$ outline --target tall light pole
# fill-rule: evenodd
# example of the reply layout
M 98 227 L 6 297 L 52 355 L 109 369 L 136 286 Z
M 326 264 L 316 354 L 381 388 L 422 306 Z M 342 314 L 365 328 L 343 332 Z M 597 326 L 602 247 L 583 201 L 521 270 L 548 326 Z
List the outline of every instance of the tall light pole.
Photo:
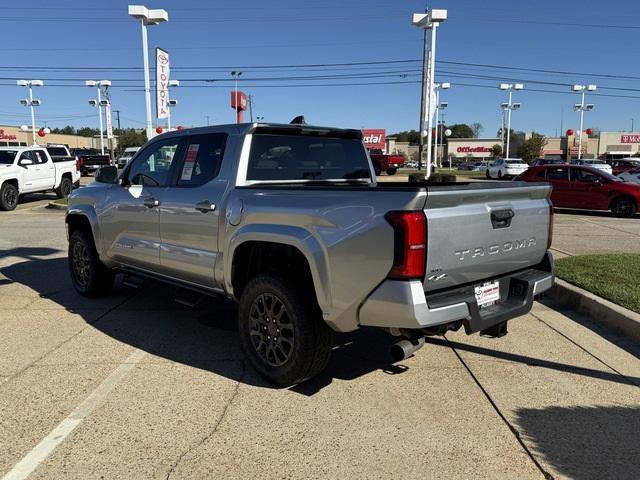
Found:
M 439 141 L 439 134 L 442 133 L 438 131 L 439 121 L 439 112 L 440 110 L 448 107 L 448 103 L 440 104 L 440 89 L 449 89 L 451 83 L 445 82 L 443 83 L 438 83 L 434 84 L 436 95 L 435 103 L 436 107 L 436 143 L 435 147 L 436 155 L 435 153 L 436 161 L 436 165 L 441 166 L 439 162 L 439 154 L 438 150 L 440 142 Z
M 510 84 L 505 83 L 501 83 L 499 86 L 500 90 L 508 90 L 508 103 L 502 103 L 500 107 L 504 110 L 508 110 L 507 119 L 507 124 L 506 147 L 503 158 L 509 158 L 510 143 L 511 129 L 511 114 L 512 110 L 520 109 L 521 103 L 512 103 L 512 90 L 521 90 L 525 87 L 522 83 Z
M 35 116 L 35 112 L 34 107 L 41 105 L 41 100 L 33 98 L 32 87 L 37 86 L 43 86 L 43 80 L 17 80 L 17 86 L 24 86 L 29 88 L 29 98 L 20 100 L 20 103 L 25 106 L 29 106 L 30 108 L 32 129 L 32 144 L 37 146 L 36 137 Z
M 577 92 L 581 92 L 581 104 L 574 104 L 574 111 L 579 111 L 580 113 L 579 143 L 578 148 L 578 160 L 581 160 L 582 150 L 583 124 L 583 116 L 585 111 L 589 111 L 593 110 L 594 106 L 593 104 L 585 104 L 585 91 L 594 91 L 597 89 L 596 85 L 591 84 L 589 85 L 572 85 L 572 91 Z
M 417 27 L 425 29 L 423 44 L 423 67 L 421 108 L 419 130 L 420 137 L 419 158 L 419 170 L 422 165 L 422 158 L 424 150 L 424 143 L 425 127 L 424 129 L 425 112 L 427 116 L 427 161 L 425 178 L 429 178 L 431 174 L 432 137 L 433 113 L 435 109 L 433 94 L 435 71 L 436 37 L 437 27 L 447 19 L 447 9 L 433 9 L 425 13 L 414 13 L 412 19 L 412 24 Z M 425 75 L 426 53 L 426 29 L 431 30 L 431 46 L 428 59 L 428 75 Z
M 168 21 L 168 14 L 166 10 L 162 9 L 153 9 L 149 10 L 147 7 L 140 5 L 128 5 L 128 14 L 134 18 L 140 20 L 142 31 L 143 57 L 144 69 L 145 90 L 146 112 L 146 128 L 147 138 L 150 139 L 154 136 L 152 122 L 149 68 L 148 49 L 147 33 L 146 26 L 153 25 Z
M 102 110 L 102 106 L 108 107 L 108 100 L 102 100 L 102 87 L 107 87 L 111 86 L 111 80 L 102 80 L 98 81 L 94 80 L 87 80 L 84 85 L 91 87 L 97 87 L 97 100 L 89 100 L 89 104 L 93 106 L 97 106 L 99 115 L 99 131 L 100 135 L 101 155 L 104 155 L 104 144 Z
M 240 76 L 241 76 L 243 72 L 241 71 L 232 71 L 231 74 L 234 79 L 234 102 L 236 106 L 236 123 L 238 123 L 238 112 L 237 108 L 238 104 L 238 80 Z
M 177 100 L 171 100 L 169 95 L 170 91 L 167 88 L 167 99 L 168 103 L 167 118 L 167 123 L 168 131 L 171 131 L 171 107 L 175 107 L 178 103 Z M 179 87 L 181 83 L 177 80 L 169 80 L 168 87 Z

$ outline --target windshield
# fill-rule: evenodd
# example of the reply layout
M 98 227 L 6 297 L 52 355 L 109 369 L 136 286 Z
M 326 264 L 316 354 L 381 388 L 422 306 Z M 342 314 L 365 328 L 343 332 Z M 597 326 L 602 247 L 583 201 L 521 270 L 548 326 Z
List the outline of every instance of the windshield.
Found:
M 0 151 L 0 164 L 13 164 L 15 158 L 17 153 L 17 151 L 11 150 L 3 150 L 5 151 Z
M 623 180 L 605 171 L 599 170 L 594 170 L 598 172 L 598 175 L 605 179 L 609 181 L 616 182 L 622 182 Z
M 366 152 L 360 139 L 352 138 L 325 137 L 304 135 L 255 134 L 252 141 L 247 176 L 247 180 L 272 181 L 307 180 L 312 181 L 335 180 L 370 180 L 370 169 Z

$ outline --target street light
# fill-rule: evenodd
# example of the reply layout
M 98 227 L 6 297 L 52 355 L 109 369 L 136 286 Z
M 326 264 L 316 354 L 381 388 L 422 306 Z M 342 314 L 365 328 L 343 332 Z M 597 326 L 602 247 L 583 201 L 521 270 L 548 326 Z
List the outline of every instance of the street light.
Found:
M 89 100 L 89 105 L 98 107 L 100 140 L 101 150 L 101 155 L 104 155 L 104 142 L 103 131 L 102 108 L 103 106 L 107 107 L 109 103 L 108 100 L 102 100 L 102 87 L 107 87 L 111 86 L 111 80 L 86 80 L 85 85 L 89 87 L 97 87 L 97 92 L 98 96 L 97 100 Z
M 422 160 L 424 149 L 424 126 L 425 112 L 428 112 L 427 161 L 427 165 L 425 177 L 429 178 L 431 174 L 431 156 L 432 136 L 431 134 L 433 117 L 432 112 L 434 104 L 432 96 L 432 91 L 434 86 L 435 68 L 436 38 L 437 27 L 447 19 L 447 9 L 433 9 L 424 13 L 414 13 L 412 17 L 412 24 L 417 27 L 424 29 L 423 48 L 422 89 L 419 129 L 420 135 L 418 168 L 422 169 Z M 427 80 L 427 30 L 431 30 L 431 47 L 429 51 L 428 66 L 429 75 Z
M 231 74 L 234 79 L 234 100 L 236 111 L 236 123 L 238 123 L 238 113 L 237 115 L 238 109 L 238 80 L 240 76 L 241 76 L 243 72 L 241 71 L 232 71 Z
M 169 89 L 170 88 L 167 88 L 168 109 L 167 112 L 167 121 L 168 131 L 171 131 L 171 108 L 169 107 L 174 107 L 178 104 L 177 100 L 170 100 Z M 168 85 L 168 87 L 178 87 L 180 86 L 180 82 L 177 80 L 169 80 Z
M 441 105 L 440 100 L 440 89 L 449 89 L 451 85 L 449 82 L 443 82 L 434 84 L 434 88 L 436 93 L 435 106 L 436 104 L 436 143 L 435 148 L 436 166 L 441 167 L 439 159 L 439 152 L 438 150 L 441 143 L 439 140 L 439 136 L 442 132 L 438 133 L 439 117 L 439 112 L 440 110 L 448 107 L 448 103 L 444 102 Z
M 581 103 L 577 104 L 574 104 L 574 111 L 580 111 L 580 120 L 578 154 L 578 160 L 581 160 L 582 150 L 583 122 L 583 116 L 585 111 L 589 111 L 593 110 L 594 106 L 593 104 L 585 104 L 585 91 L 589 91 L 591 92 L 596 90 L 597 86 L 593 84 L 585 85 L 576 85 L 578 84 L 572 86 L 572 91 L 581 93 Z
M 151 139 L 153 135 L 151 106 L 149 68 L 148 50 L 147 33 L 146 26 L 153 25 L 168 21 L 168 14 L 166 10 L 162 9 L 147 9 L 147 7 L 140 5 L 128 5 L 128 14 L 132 17 L 140 21 L 142 33 L 144 72 L 145 88 L 146 114 L 146 128 L 147 138 Z
M 507 119 L 507 131 L 506 148 L 504 154 L 504 158 L 509 158 L 510 143 L 511 125 L 511 114 L 512 110 L 516 110 L 520 108 L 521 104 L 512 102 L 512 90 L 522 90 L 525 86 L 521 83 L 510 84 L 506 83 L 500 83 L 499 86 L 500 90 L 508 90 L 509 93 L 508 98 L 508 102 L 500 104 L 503 111 L 508 110 Z
M 33 145 L 37 145 L 36 140 L 35 115 L 34 107 L 41 106 L 41 101 L 33 98 L 32 87 L 43 86 L 44 82 L 41 80 L 17 80 L 17 85 L 27 87 L 29 88 L 29 99 L 21 99 L 20 102 L 23 106 L 27 106 L 30 107 L 31 114 L 32 132 L 32 139 Z

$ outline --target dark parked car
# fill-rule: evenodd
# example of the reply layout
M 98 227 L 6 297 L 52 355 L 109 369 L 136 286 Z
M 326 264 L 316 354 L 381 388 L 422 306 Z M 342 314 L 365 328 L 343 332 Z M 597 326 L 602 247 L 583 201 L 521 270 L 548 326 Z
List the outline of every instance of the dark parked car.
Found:
M 640 158 L 624 158 L 626 159 L 613 160 L 609 162 L 612 168 L 613 175 L 618 175 L 629 170 L 636 169 L 640 167 Z
M 624 182 L 619 178 L 595 168 L 576 165 L 545 165 L 531 167 L 516 179 L 528 182 L 535 182 L 546 181 L 552 184 L 553 188 L 551 199 L 555 207 L 598 210 L 609 210 L 617 216 L 624 217 L 632 217 L 638 210 L 640 203 L 640 185 Z
M 540 158 L 542 159 L 537 159 L 532 162 L 532 166 L 547 165 L 559 165 L 564 164 L 567 162 L 565 160 L 561 159 L 548 159 Z

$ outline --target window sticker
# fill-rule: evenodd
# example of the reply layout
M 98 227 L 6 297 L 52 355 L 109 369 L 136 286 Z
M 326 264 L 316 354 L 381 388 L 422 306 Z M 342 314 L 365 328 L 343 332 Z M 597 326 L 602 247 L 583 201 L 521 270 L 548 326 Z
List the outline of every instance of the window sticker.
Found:
M 38 162 L 43 163 L 41 158 L 40 153 L 39 151 L 35 151 L 35 154 Z
M 190 144 L 186 155 L 184 164 L 181 176 L 181 181 L 189 181 L 192 179 L 194 167 L 199 149 L 200 144 Z

